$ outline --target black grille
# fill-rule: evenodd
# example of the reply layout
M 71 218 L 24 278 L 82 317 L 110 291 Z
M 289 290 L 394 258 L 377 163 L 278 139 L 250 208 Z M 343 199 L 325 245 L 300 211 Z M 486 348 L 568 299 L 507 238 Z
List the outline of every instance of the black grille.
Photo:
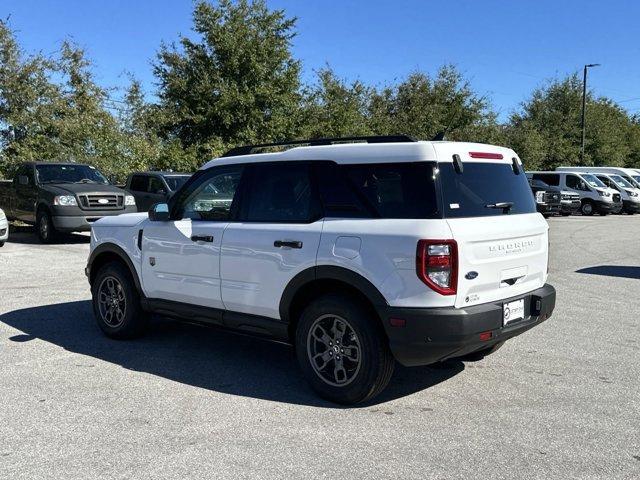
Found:
M 614 194 L 613 195 L 613 201 L 617 203 L 621 201 L 621 197 L 620 194 L 616 194 L 618 193 Z
M 117 194 L 89 194 L 85 195 L 79 195 L 82 209 L 91 210 L 107 210 L 122 209 L 124 202 L 124 196 Z

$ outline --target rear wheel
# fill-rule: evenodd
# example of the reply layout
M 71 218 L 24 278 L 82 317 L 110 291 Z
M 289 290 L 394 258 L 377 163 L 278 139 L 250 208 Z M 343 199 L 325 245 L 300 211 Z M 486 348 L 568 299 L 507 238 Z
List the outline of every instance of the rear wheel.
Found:
M 383 332 L 370 312 L 360 304 L 345 296 L 333 294 L 328 294 L 314 301 L 306 308 L 300 318 L 296 332 L 296 351 L 299 363 L 306 378 L 314 390 L 323 398 L 341 404 L 354 404 L 369 400 L 382 392 L 389 382 L 395 365 L 395 361 L 389 349 Z
M 92 283 L 92 294 L 94 314 L 99 327 L 107 336 L 117 339 L 124 339 L 137 337 L 143 333 L 148 323 L 148 314 L 141 309 L 140 298 L 130 273 L 126 267 L 118 262 L 111 262 L 101 268 Z
M 42 243 L 52 243 L 56 241 L 58 234 L 54 226 L 50 215 L 48 211 L 44 210 L 39 210 L 37 214 L 36 221 L 36 228 L 38 237 Z
M 581 209 L 581 213 L 584 215 L 589 216 L 593 215 L 594 211 L 594 207 L 591 201 L 587 200 L 586 200 L 582 202 Z
M 0 248 L 4 246 L 5 242 L 3 241 L 1 241 L 0 244 Z

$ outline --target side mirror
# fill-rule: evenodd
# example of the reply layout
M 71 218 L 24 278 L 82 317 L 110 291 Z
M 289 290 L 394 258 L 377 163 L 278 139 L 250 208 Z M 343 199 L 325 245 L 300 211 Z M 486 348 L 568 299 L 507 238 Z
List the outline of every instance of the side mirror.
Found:
M 169 209 L 168 204 L 164 203 L 159 203 L 152 206 L 148 213 L 150 221 L 169 221 Z
M 24 186 L 29 185 L 29 177 L 25 175 L 20 175 L 18 178 L 18 182 L 19 184 Z

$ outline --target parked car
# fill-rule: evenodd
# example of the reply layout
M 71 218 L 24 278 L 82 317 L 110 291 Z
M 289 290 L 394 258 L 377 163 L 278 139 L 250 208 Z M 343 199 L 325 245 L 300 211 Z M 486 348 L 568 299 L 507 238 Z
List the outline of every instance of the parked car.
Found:
M 157 203 L 162 203 L 167 202 L 172 195 L 187 181 L 191 174 L 187 174 L 168 172 L 150 171 L 152 172 L 137 172 L 129 175 L 126 182 L 125 189 L 134 195 L 138 211 L 148 211 L 150 207 Z
M 13 181 L 0 182 L 0 208 L 4 209 L 9 220 L 16 220 L 36 225 L 36 231 L 41 241 L 47 243 L 54 241 L 59 232 L 89 231 L 92 223 L 105 216 L 113 216 L 125 213 L 136 212 L 135 201 L 133 196 L 110 184 L 104 175 L 93 166 L 73 163 L 27 162 L 20 167 Z
M 622 211 L 629 214 L 634 214 L 640 212 L 640 189 L 635 188 L 632 184 L 619 175 L 615 174 L 593 173 L 597 178 L 610 188 L 619 192 L 623 202 L 623 207 Z
M 8 240 L 9 232 L 9 227 L 7 218 L 4 211 L 0 208 L 0 247 L 4 246 L 5 242 Z
M 530 179 L 529 183 L 535 199 L 537 211 L 546 217 L 550 216 L 556 213 L 560 213 L 562 208 L 561 191 L 558 187 L 552 187 L 541 181 L 534 179 Z
M 396 360 L 406 366 L 426 365 L 452 358 L 476 360 L 496 351 L 504 342 L 550 318 L 555 305 L 555 289 L 546 283 L 548 260 L 548 224 L 538 212 L 518 156 L 510 149 L 481 144 L 446 142 L 416 142 L 402 136 L 312 140 L 304 146 L 275 153 L 256 153 L 261 147 L 240 147 L 206 164 L 165 204 L 158 204 L 148 212 L 107 218 L 94 223 L 87 269 L 97 324 L 109 338 L 131 338 L 144 332 L 150 312 L 221 326 L 294 344 L 300 366 L 309 383 L 322 397 L 349 405 L 371 399 L 381 392 L 390 380 Z M 209 202 L 213 191 L 220 202 Z
M 621 176 L 636 188 L 640 188 L 640 174 L 637 169 L 618 167 L 600 167 L 588 166 L 570 167 L 562 166 L 555 169 L 559 171 L 574 171 L 594 173 L 616 174 Z
M 540 180 L 550 185 L 555 186 L 579 195 L 581 204 L 580 210 L 583 215 L 592 215 L 596 213 L 603 215 L 610 213 L 619 213 L 623 207 L 622 200 L 619 192 L 611 189 L 605 185 L 593 175 L 585 172 L 543 171 L 541 172 L 527 172 L 527 177 L 533 179 Z

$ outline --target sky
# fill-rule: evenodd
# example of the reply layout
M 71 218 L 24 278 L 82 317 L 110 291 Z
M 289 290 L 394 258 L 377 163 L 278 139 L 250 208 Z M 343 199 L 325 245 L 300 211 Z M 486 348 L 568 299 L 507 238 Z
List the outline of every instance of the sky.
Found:
M 631 113 L 640 113 L 640 2 L 615 0 L 606 1 L 578 0 L 535 1 L 465 0 L 436 1 L 428 0 L 385 1 L 379 0 L 266 0 L 270 8 L 285 10 L 288 16 L 297 18 L 297 35 L 293 41 L 293 55 L 303 63 L 303 81 L 312 82 L 317 69 L 330 65 L 340 77 L 349 81 L 358 80 L 374 86 L 384 86 L 401 80 L 417 69 L 434 75 L 442 64 L 454 64 L 471 83 L 475 91 L 488 97 L 503 121 L 529 97 L 533 89 L 552 79 L 580 71 L 585 63 L 601 63 L 600 67 L 590 69 L 588 84 L 595 94 L 612 98 Z M 0 0 L 0 18 L 10 17 L 10 24 L 17 32 L 19 42 L 27 52 L 55 52 L 63 40 L 70 39 L 85 49 L 94 64 L 95 77 L 101 85 L 123 89 L 129 82 L 129 74 L 140 80 L 151 99 L 156 86 L 151 65 L 161 42 L 171 43 L 183 35 L 192 36 L 191 25 L 193 4 L 190 0 Z

